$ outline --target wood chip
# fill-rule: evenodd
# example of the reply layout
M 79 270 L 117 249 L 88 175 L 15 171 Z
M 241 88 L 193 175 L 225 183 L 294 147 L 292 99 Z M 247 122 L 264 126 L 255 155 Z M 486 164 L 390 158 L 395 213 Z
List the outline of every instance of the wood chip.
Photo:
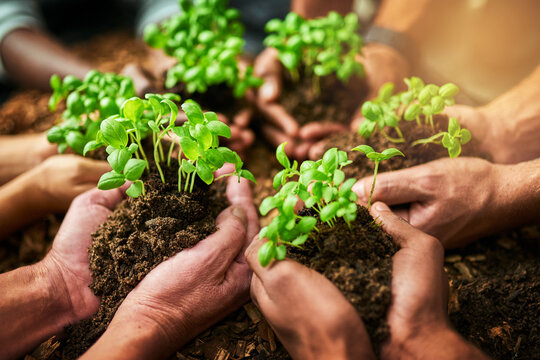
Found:
M 470 270 L 467 266 L 467 265 L 462 262 L 458 262 L 452 265 L 460 272 L 460 273 L 465 279 L 470 280 L 474 277 L 471 274 Z
M 242 340 L 239 340 L 237 343 L 234 355 L 237 357 L 242 357 L 245 353 L 246 345 L 246 341 Z
M 262 318 L 262 316 L 260 312 L 255 305 L 251 302 L 243 306 L 245 310 L 252 322 L 256 324 L 260 322 Z
M 225 360 L 229 359 L 230 355 L 230 353 L 226 350 L 222 348 L 220 348 L 218 352 L 214 358 L 214 360 Z
M 254 342 L 250 342 L 245 348 L 244 357 L 248 357 L 252 355 L 250 354 L 255 350 L 256 346 Z
M 462 260 L 462 256 L 458 254 L 454 254 L 456 255 L 450 255 L 445 257 L 445 262 L 450 263 L 454 263 L 458 262 Z
M 484 261 L 486 260 L 486 256 L 483 254 L 478 254 L 476 255 L 469 255 L 465 257 L 465 260 L 467 260 L 471 262 L 479 262 Z
M 505 249 L 510 250 L 516 247 L 517 244 L 516 243 L 513 239 L 507 238 L 501 238 L 497 240 L 497 244 Z

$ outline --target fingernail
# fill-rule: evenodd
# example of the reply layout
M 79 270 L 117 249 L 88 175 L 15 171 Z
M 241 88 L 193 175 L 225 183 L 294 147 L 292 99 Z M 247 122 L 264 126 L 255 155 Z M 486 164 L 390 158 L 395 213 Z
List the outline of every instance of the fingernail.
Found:
M 388 206 L 384 203 L 380 202 L 376 202 L 378 203 L 373 204 L 373 208 L 378 211 L 386 211 L 390 210 Z
M 234 206 L 232 210 L 232 215 L 236 216 L 238 218 L 243 222 L 246 222 L 247 220 L 247 215 L 245 210 L 244 209 L 244 208 L 238 206 Z

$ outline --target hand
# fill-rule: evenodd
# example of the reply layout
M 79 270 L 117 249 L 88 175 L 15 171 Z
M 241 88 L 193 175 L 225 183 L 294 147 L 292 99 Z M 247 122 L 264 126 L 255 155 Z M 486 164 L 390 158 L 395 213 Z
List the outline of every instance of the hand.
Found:
M 255 238 L 246 252 L 247 261 L 254 272 L 251 283 L 251 298 L 261 310 L 283 344 L 294 359 L 375 359 L 369 337 L 357 312 L 336 287 L 322 275 L 292 260 L 279 261 L 265 268 L 260 265 L 258 258 L 258 251 L 263 242 Z
M 230 178 L 226 194 L 232 206 L 223 211 L 217 220 L 218 231 L 203 240 L 192 248 L 184 250 L 159 265 L 148 274 L 126 298 L 123 302 L 106 332 L 98 342 L 84 357 L 89 358 L 100 358 L 100 354 L 107 354 L 107 358 L 127 358 L 131 355 L 135 358 L 155 358 L 164 357 L 171 353 L 196 335 L 234 310 L 248 299 L 248 292 L 251 275 L 243 253 L 250 240 L 258 231 L 258 219 L 247 180 L 243 179 L 239 184 L 237 178 Z
M 107 162 L 89 159 L 74 155 L 57 155 L 49 158 L 40 165 L 23 175 L 26 180 L 29 191 L 33 192 L 35 196 L 36 206 L 42 213 L 55 212 L 65 212 L 75 197 L 84 192 L 95 187 L 99 179 L 103 173 L 110 171 L 110 167 Z
M 487 161 L 475 158 L 464 158 L 450 159 L 446 158 L 407 169 L 384 173 L 378 175 L 372 201 L 382 201 L 389 205 L 408 205 L 408 209 L 400 209 L 395 212 L 413 226 L 439 239 L 446 249 L 463 246 L 482 235 L 488 234 L 494 229 L 497 219 L 494 214 L 493 200 L 496 194 L 501 191 L 499 184 L 499 168 Z M 368 177 L 358 181 L 353 188 L 361 201 L 367 202 L 371 188 L 373 177 Z
M 92 241 L 91 234 L 96 231 L 99 225 L 105 221 L 120 201 L 124 198 L 123 191 L 117 189 L 109 191 L 103 191 L 95 189 L 78 196 L 72 203 L 56 236 L 51 250 L 42 262 L 46 272 L 52 277 L 52 281 L 63 299 L 69 303 L 71 319 L 69 323 L 75 323 L 94 314 L 98 310 L 99 300 L 89 287 L 92 280 L 89 265 L 88 249 Z
M 121 71 L 122 75 L 132 78 L 137 96 L 144 98 L 145 93 L 153 92 L 153 83 L 151 78 L 141 66 L 135 63 L 127 63 Z
M 447 313 L 448 280 L 443 269 L 444 259 L 444 250 L 438 240 L 414 228 L 404 220 L 391 212 L 386 204 L 378 202 L 372 205 L 371 213 L 375 219 L 381 222 L 384 230 L 391 235 L 399 248 L 393 258 L 391 291 L 392 295 L 392 303 L 388 313 L 388 321 L 390 329 L 390 338 L 383 344 L 381 355 L 382 359 L 404 358 L 402 357 L 434 359 L 474 358 L 484 359 L 485 356 L 451 329 Z

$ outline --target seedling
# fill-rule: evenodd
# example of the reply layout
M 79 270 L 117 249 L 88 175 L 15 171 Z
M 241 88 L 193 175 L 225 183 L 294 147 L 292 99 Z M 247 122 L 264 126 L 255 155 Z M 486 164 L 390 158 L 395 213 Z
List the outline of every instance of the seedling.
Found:
M 126 99 L 135 96 L 133 81 L 127 77 L 110 73 L 105 74 L 94 70 L 89 72 L 83 80 L 70 75 L 66 76 L 62 81 L 58 75 L 52 75 L 50 82 L 53 93 L 49 101 L 49 107 L 51 111 L 55 111 L 59 103 L 65 99 L 67 108 L 62 115 L 62 122 L 48 131 L 47 138 L 49 142 L 58 144 L 58 152 L 63 153 L 68 147 L 78 154 L 82 154 L 87 143 L 94 139 L 100 127 L 101 122 L 106 118 L 119 113 L 119 108 Z
M 360 145 L 352 149 L 352 151 L 358 151 L 365 154 L 369 160 L 373 161 L 375 165 L 374 168 L 374 172 L 373 181 L 369 196 L 367 208 L 370 209 L 371 201 L 372 197 L 375 187 L 376 181 L 376 177 L 378 172 L 378 168 L 381 161 L 387 160 L 393 157 L 398 156 L 405 156 L 402 152 L 394 148 L 390 148 L 382 151 L 381 153 L 375 152 L 373 148 L 367 145 Z
M 243 73 L 240 69 L 238 59 L 242 53 L 244 42 L 242 38 L 244 29 L 239 20 L 240 15 L 238 10 L 227 8 L 227 0 L 198 0 L 195 5 L 191 0 L 179 0 L 180 13 L 172 16 L 159 25 L 153 24 L 147 26 L 144 33 L 144 41 L 155 48 L 164 50 L 166 54 L 176 58 L 177 64 L 168 71 L 165 86 L 170 89 L 180 82 L 185 83 L 187 91 L 191 93 L 197 92 L 204 93 L 210 86 L 225 84 L 233 89 L 234 96 L 242 97 L 249 88 L 256 87 L 262 85 L 262 80 L 254 76 L 252 67 L 248 66 Z
M 466 129 L 462 129 L 458 121 L 454 118 L 449 118 L 448 132 L 441 132 L 430 137 L 426 139 L 421 139 L 414 142 L 413 146 L 421 144 L 426 144 L 430 143 L 441 144 L 448 150 L 449 156 L 451 158 L 455 158 L 459 156 L 461 152 L 461 145 L 465 144 L 471 140 L 471 135 L 470 131 Z
M 147 156 L 142 145 L 142 139 L 151 135 L 153 146 L 153 160 L 161 179 L 165 184 L 165 178 L 162 168 L 162 162 L 170 167 L 173 153 L 176 143 L 172 141 L 166 156 L 163 147 L 162 140 L 167 136 L 171 138 L 175 136 L 179 145 L 178 164 L 178 192 L 192 192 L 196 176 L 209 185 L 214 181 L 213 172 L 219 169 L 226 163 L 234 163 L 235 171 L 222 177 L 235 175 L 255 182 L 254 176 L 247 169 L 242 169 L 243 163 L 238 154 L 227 148 L 219 146 L 219 136 L 230 137 L 230 127 L 219 121 L 216 114 L 212 112 L 203 113 L 199 105 L 191 100 L 185 101 L 181 106 L 188 120 L 180 126 L 175 125 L 179 107 L 172 101 L 179 101 L 180 97 L 175 94 L 147 94 L 144 100 L 136 97 L 127 100 L 121 107 L 120 115 L 111 116 L 102 122 L 95 139 L 86 145 L 84 153 L 105 145 L 112 170 L 102 176 L 98 183 L 98 188 L 105 190 L 120 187 L 128 180 L 133 182 L 127 192 L 128 196 L 137 197 L 145 193 L 144 184 L 140 179 L 145 168 L 150 170 Z
M 385 138 L 394 143 L 400 143 L 406 141 L 399 126 L 401 119 L 408 121 L 416 120 L 417 124 L 421 126 L 420 115 L 424 115 L 425 123 L 430 125 L 433 129 L 433 116 L 442 113 L 446 106 L 454 105 L 454 97 L 459 91 L 456 85 L 449 83 L 439 87 L 433 84 L 429 84 L 425 85 L 421 78 L 415 77 L 403 80 L 408 85 L 408 90 L 397 94 L 393 94 L 395 87 L 393 83 L 387 83 L 382 86 L 376 99 L 364 103 L 362 107 L 362 113 L 366 120 L 362 122 L 358 130 L 359 134 L 365 138 L 370 138 L 378 128 Z M 387 128 L 394 128 L 399 137 L 396 138 L 390 137 L 386 131 Z
M 313 77 L 313 89 L 316 94 L 320 93 L 320 77 L 336 74 L 338 79 L 345 83 L 354 75 L 363 76 L 364 72 L 363 65 L 355 60 L 360 53 L 363 42 L 361 36 L 357 33 L 359 26 L 357 14 L 351 13 L 343 17 L 338 12 L 330 12 L 326 17 L 307 20 L 295 13 L 290 12 L 283 21 L 279 19 L 272 19 L 266 25 L 265 31 L 270 33 L 264 41 L 265 46 L 276 48 L 281 62 L 290 73 L 293 80 L 298 81 L 300 68 L 304 69 L 305 75 Z
M 285 258 L 287 251 L 287 246 L 301 247 L 308 239 L 313 230 L 318 231 L 316 225 L 318 221 L 326 223 L 331 227 L 335 225 L 338 218 L 342 218 L 348 225 L 355 220 L 357 213 L 357 195 L 351 190 L 356 179 L 345 179 L 345 175 L 341 168 L 351 163 L 345 152 L 332 148 L 325 153 L 322 159 L 315 161 L 304 161 L 299 168 L 296 161 L 291 164 L 284 151 L 284 143 L 276 149 L 276 157 L 284 169 L 274 176 L 274 188 L 280 191 L 275 195 L 264 199 L 260 207 L 260 213 L 264 216 L 274 209 L 278 209 L 279 213 L 270 224 L 262 229 L 259 235 L 261 239 L 266 237 L 269 241 L 262 246 L 258 254 L 261 265 L 266 267 L 273 259 L 280 260 Z M 303 200 L 305 208 L 312 209 L 319 216 L 301 216 L 295 213 L 295 208 L 299 199 Z M 289 181 L 294 177 L 298 177 L 298 181 Z

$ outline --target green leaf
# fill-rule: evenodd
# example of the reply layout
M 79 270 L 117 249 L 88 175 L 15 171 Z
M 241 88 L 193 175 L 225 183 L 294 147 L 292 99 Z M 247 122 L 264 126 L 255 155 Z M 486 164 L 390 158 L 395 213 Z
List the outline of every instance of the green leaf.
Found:
M 128 135 L 125 129 L 119 122 L 114 119 L 109 118 L 103 121 L 100 126 L 100 130 L 105 141 L 110 145 L 116 148 L 121 148 L 126 146 L 128 141 Z
M 275 208 L 281 203 L 280 200 L 274 197 L 266 197 L 262 202 L 259 208 L 259 211 L 262 216 L 266 216 L 269 212 Z
M 118 106 L 113 98 L 109 97 L 105 97 L 100 100 L 99 110 L 100 108 L 100 115 L 102 119 L 107 118 L 119 114 L 119 110 Z
M 65 140 L 69 147 L 74 150 L 77 154 L 82 154 L 84 150 L 85 144 L 86 146 L 86 141 L 83 135 L 78 131 L 69 131 L 66 136 Z
M 182 104 L 181 108 L 185 113 L 189 121 L 193 123 L 194 124 L 203 124 L 205 119 L 201 108 L 198 103 L 192 100 L 187 100 Z
M 144 111 L 144 105 L 143 100 L 137 97 L 133 97 L 133 98 L 126 100 L 122 106 L 123 116 L 133 121 L 138 121 L 141 117 Z
M 132 183 L 128 189 L 126 190 L 126 194 L 131 197 L 134 198 L 136 198 L 142 194 L 143 187 L 143 183 L 139 181 L 135 181 L 137 182 Z
M 369 120 L 372 121 L 376 121 L 382 116 L 383 112 L 382 108 L 380 107 L 381 106 L 370 101 L 366 101 L 362 106 L 361 111 L 364 117 Z
M 125 176 L 127 180 L 134 181 L 138 180 L 141 176 L 147 164 L 148 163 L 144 160 L 140 159 L 129 159 L 126 164 L 123 171 Z
M 334 202 L 327 205 L 322 209 L 320 213 L 320 217 L 321 221 L 326 222 L 333 218 L 336 214 L 340 207 L 340 205 L 338 202 Z
M 254 176 L 249 170 L 243 169 L 242 169 L 239 174 L 239 176 L 253 182 L 253 183 L 257 184 L 257 182 Z
M 383 155 L 383 160 L 386 160 L 399 155 L 400 156 L 404 156 L 404 154 L 399 150 L 395 148 L 390 148 L 381 152 L 381 155 Z
M 214 120 L 216 121 L 212 121 L 208 122 L 206 126 L 207 126 L 211 133 L 215 135 L 220 136 L 227 138 L 231 138 L 231 132 L 230 127 L 218 120 Z
M 445 104 L 444 99 L 440 96 L 436 96 L 431 99 L 431 103 L 433 114 L 438 114 L 444 110 Z
M 228 163 L 235 164 L 236 160 L 236 156 L 235 152 L 226 147 L 220 147 L 216 149 L 220 152 L 224 159 L 226 163 Z
M 115 172 L 122 173 L 126 164 L 131 157 L 131 153 L 125 148 L 121 148 L 123 149 L 115 149 L 107 158 L 107 160 Z
M 384 84 L 383 84 L 379 90 L 378 96 L 377 99 L 381 101 L 387 101 L 391 97 L 394 90 L 395 86 L 392 82 L 388 82 Z
M 362 121 L 358 129 L 358 134 L 365 138 L 369 138 L 373 133 L 375 130 L 377 124 L 375 122 L 367 120 L 363 120 L 365 121 Z
M 448 128 L 448 132 L 450 135 L 450 136 L 454 137 L 458 135 L 460 130 L 460 125 L 456 118 L 450 118 L 449 121 Z
M 196 161 L 198 159 L 199 155 L 199 150 L 196 142 L 189 138 L 190 137 L 184 136 L 186 137 L 180 137 L 179 142 L 181 149 L 187 158 L 192 161 Z
M 221 168 L 225 162 L 225 160 L 223 156 L 219 150 L 215 149 L 208 149 L 206 153 L 205 154 L 204 158 L 206 161 L 217 169 Z
M 57 74 L 55 74 L 51 76 L 50 81 L 50 86 L 55 92 L 63 90 L 62 89 L 62 82 L 60 78 Z
M 345 173 L 341 170 L 337 169 L 334 174 L 333 179 L 333 183 L 337 186 L 338 186 L 344 181 L 345 177 Z
M 284 200 L 282 208 L 284 214 L 291 217 L 294 217 L 294 211 L 296 204 L 298 201 L 298 199 L 296 195 L 292 194 L 293 195 L 288 195 L 286 199 Z
M 281 170 L 274 176 L 273 181 L 273 188 L 277 191 L 282 184 L 284 179 L 285 170 Z
M 47 140 L 51 143 L 58 143 L 64 140 L 64 130 L 58 126 L 53 126 L 47 133 Z
M 74 93 L 69 94 L 66 101 L 66 105 L 67 109 L 71 112 L 72 115 L 78 116 L 84 113 L 85 113 L 85 108 L 84 103 L 79 93 L 77 92 L 72 92 Z
M 279 261 L 283 260 L 286 258 L 287 250 L 286 246 L 283 243 L 276 248 L 276 254 L 275 258 Z
M 469 142 L 471 140 L 472 136 L 469 130 L 465 129 L 462 129 L 460 133 L 460 140 L 461 144 L 465 144 Z
M 352 188 L 356 182 L 356 179 L 352 178 L 347 180 L 341 185 L 341 186 L 339 190 L 339 196 L 343 196 L 349 192 Z
M 285 68 L 289 69 L 287 70 L 292 70 L 296 68 L 299 64 L 299 56 L 295 53 L 290 51 L 286 51 L 284 52 L 280 52 L 278 56 L 279 60 L 281 61 Z
M 207 127 L 207 126 L 200 124 L 196 124 L 195 127 L 194 127 L 189 130 L 193 130 L 191 134 L 202 146 L 205 150 L 209 149 L 212 145 L 213 141 L 212 133 L 210 131 Z
M 425 105 L 429 104 L 430 101 L 432 96 L 428 88 L 425 88 L 421 90 L 418 96 L 418 100 L 421 105 Z
M 459 92 L 459 88 L 454 84 L 453 83 L 449 83 L 440 87 L 439 91 L 439 95 L 446 99 L 449 99 L 454 97 Z
M 404 114 L 404 119 L 408 121 L 411 121 L 415 119 L 419 116 L 421 112 L 421 108 L 419 104 L 411 104 L 406 110 Z
M 274 242 L 268 241 L 259 249 L 258 256 L 259 261 L 262 266 L 265 267 L 277 256 L 277 251 L 276 246 Z
M 317 222 L 317 220 L 315 217 L 307 216 L 306 217 L 302 217 L 296 226 L 298 230 L 302 233 L 306 234 L 310 232 L 315 226 Z
M 98 186 L 97 184 L 98 189 L 103 190 L 108 190 L 120 187 L 121 186 L 125 183 L 125 180 L 124 175 L 118 173 L 113 170 L 102 175 L 98 182 Z
M 308 235 L 306 234 L 304 235 L 302 235 L 296 238 L 292 243 L 293 246 L 300 246 L 304 244 L 307 240 L 308 239 Z
M 375 152 L 373 148 L 368 145 L 360 145 L 350 150 L 353 151 L 358 151 L 363 153 L 367 155 L 368 154 L 374 152 Z
M 291 168 L 291 165 L 290 161 L 285 152 L 284 148 L 287 142 L 280 144 L 276 150 L 276 157 L 278 161 L 284 168 L 289 169 Z
M 322 166 L 327 173 L 332 173 L 337 169 L 338 165 L 338 155 L 337 157 L 338 152 L 337 148 L 331 148 L 324 153 L 322 160 Z
M 200 179 L 208 185 L 209 185 L 213 182 L 214 178 L 212 171 L 209 166 L 203 159 L 199 159 L 196 163 L 196 172 Z
M 95 141 L 89 141 L 84 147 L 83 152 L 83 156 L 86 156 L 87 153 L 91 151 L 95 150 L 101 147 L 102 145 Z
M 190 162 L 185 159 L 182 159 L 181 167 L 182 171 L 189 174 L 195 171 L 196 169 L 196 167 Z

